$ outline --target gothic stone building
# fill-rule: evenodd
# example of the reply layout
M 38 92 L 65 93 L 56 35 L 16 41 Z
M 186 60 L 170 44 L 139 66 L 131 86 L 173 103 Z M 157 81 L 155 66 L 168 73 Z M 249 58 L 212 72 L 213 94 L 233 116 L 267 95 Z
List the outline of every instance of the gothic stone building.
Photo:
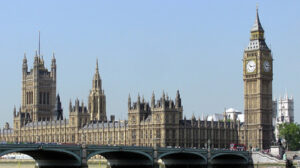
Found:
M 95 74 L 92 81 L 92 88 L 89 95 L 87 106 L 76 98 L 74 106 L 70 101 L 69 108 L 69 119 L 63 119 L 63 113 L 59 95 L 55 96 L 56 80 L 56 60 L 53 55 L 51 69 L 50 73 L 45 67 L 43 58 L 36 54 L 33 68 L 28 73 L 26 56 L 24 56 L 23 63 L 22 106 L 18 111 L 14 107 L 14 124 L 12 129 L 7 123 L 0 135 L 1 141 L 12 142 L 39 143 L 37 142 L 54 143 L 79 143 L 105 145 L 118 145 L 151 146 L 155 145 L 164 147 L 169 146 L 198 147 L 206 147 L 209 139 L 211 147 L 223 148 L 227 147 L 231 143 L 237 143 L 238 138 L 239 122 L 235 120 L 226 122 L 201 120 L 194 117 L 189 120 L 183 117 L 183 109 L 179 90 L 174 101 L 164 94 L 156 102 L 154 92 L 151 99 L 151 104 L 138 96 L 138 100 L 132 103 L 130 96 L 128 99 L 128 120 L 116 121 L 112 115 L 109 121 L 106 115 L 106 100 L 98 68 L 98 63 L 97 61 Z
M 56 58 L 53 56 L 50 72 L 45 68 L 43 58 L 37 52 L 34 58 L 34 67 L 28 72 L 27 60 L 25 56 L 23 61 L 22 106 L 18 111 L 14 108 L 14 125 L 11 129 L 8 123 L 1 132 L 0 137 L 0 141 L 13 142 L 77 143 L 84 144 L 113 145 L 155 146 L 155 145 L 163 147 L 170 146 L 193 147 L 204 148 L 209 146 L 213 148 L 228 148 L 230 143 L 243 143 L 249 146 L 264 148 L 268 147 L 270 142 L 269 135 L 272 131 L 270 125 L 272 121 L 272 60 L 271 53 L 264 41 L 264 32 L 262 28 L 257 14 L 256 21 L 251 31 L 251 40 L 249 46 L 245 51 L 244 58 L 245 116 L 245 123 L 243 124 L 236 120 L 227 120 L 225 116 L 223 121 L 210 121 L 197 119 L 193 116 L 190 120 L 183 117 L 183 106 L 181 102 L 181 97 L 178 90 L 174 101 L 164 94 L 156 101 L 154 93 L 149 103 L 139 96 L 136 102 L 131 102 L 130 95 L 128 99 L 128 120 L 116 121 L 113 115 L 108 121 L 106 114 L 106 100 L 98 68 L 98 61 L 97 61 L 95 74 L 92 82 L 92 88 L 89 95 L 87 106 L 82 102 L 77 99 L 74 105 L 70 102 L 69 107 L 69 119 L 63 119 L 63 113 L 59 95 L 56 96 Z

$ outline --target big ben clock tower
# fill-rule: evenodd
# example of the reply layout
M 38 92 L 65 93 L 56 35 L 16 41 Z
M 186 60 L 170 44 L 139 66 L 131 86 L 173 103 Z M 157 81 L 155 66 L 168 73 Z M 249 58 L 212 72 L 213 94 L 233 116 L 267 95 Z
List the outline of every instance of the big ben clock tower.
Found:
M 243 69 L 244 91 L 244 104 L 245 114 L 244 135 L 243 139 L 245 144 L 249 147 L 264 149 L 270 148 L 272 137 L 272 91 L 273 69 L 271 50 L 268 47 L 265 42 L 264 35 L 264 31 L 259 20 L 258 9 L 256 9 L 256 19 L 254 24 L 251 30 L 251 35 L 249 44 L 244 52 L 243 61 Z

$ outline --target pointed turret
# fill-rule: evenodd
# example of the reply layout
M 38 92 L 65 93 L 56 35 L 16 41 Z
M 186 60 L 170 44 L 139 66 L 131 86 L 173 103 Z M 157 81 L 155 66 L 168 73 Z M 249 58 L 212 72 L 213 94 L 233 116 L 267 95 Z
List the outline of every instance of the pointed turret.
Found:
M 26 64 L 27 66 L 27 62 L 26 53 L 24 53 L 23 64 L 23 65 Z
M 55 54 L 53 51 L 52 61 L 51 66 L 51 71 L 52 77 L 55 81 L 56 79 L 56 61 Z
M 16 111 L 16 106 L 14 106 L 13 114 L 15 118 L 17 116 Z
M 176 108 L 182 107 L 181 106 L 181 99 L 180 94 L 178 89 L 176 94 L 176 98 L 175 102 L 176 100 L 175 104 Z
M 52 62 L 51 66 L 57 65 L 56 64 L 56 60 L 54 51 L 52 57 Z
M 195 115 L 194 114 L 193 112 L 192 116 L 192 120 L 195 121 L 196 119 Z
M 75 102 L 75 111 L 78 112 L 79 112 L 79 102 L 78 97 Z
M 258 10 L 258 8 L 257 6 L 256 13 L 256 17 L 255 22 L 252 28 L 251 29 L 251 35 L 249 44 L 246 49 L 247 50 L 256 50 L 260 49 L 265 50 L 269 50 L 269 49 L 265 42 L 264 35 L 264 31 L 260 22 Z
M 104 90 L 102 90 L 102 83 L 99 72 L 98 59 L 96 61 L 95 75 L 94 73 L 92 84 L 92 88 L 89 95 L 88 108 L 89 108 L 88 110 L 90 113 L 90 118 L 91 120 L 102 121 L 107 121 L 106 112 L 106 98 L 104 92 Z
M 45 68 L 43 55 L 41 55 L 40 60 L 40 66 L 44 68 Z
M 128 109 L 131 109 L 131 97 L 129 93 L 128 100 Z
M 69 113 L 72 112 L 72 102 L 70 98 L 69 107 Z
M 58 93 L 56 99 L 55 112 L 53 118 L 55 120 L 63 120 L 63 111 L 60 98 L 59 94 Z
M 163 90 L 163 92 L 161 100 L 163 110 L 165 107 L 166 109 L 165 96 L 165 92 Z
M 144 96 L 142 96 L 142 102 L 144 105 L 145 101 Z
M 84 110 L 84 101 L 82 99 L 81 105 L 81 109 L 82 113 L 86 112 Z
M 140 105 L 140 96 L 138 92 L 137 104 Z
M 153 90 L 151 101 L 151 107 L 154 108 L 155 106 L 155 95 Z
M 34 62 L 34 66 L 38 66 L 39 64 L 39 62 L 38 53 L 36 49 L 35 53 Z
M 251 32 L 260 31 L 260 32 L 264 32 L 264 31 L 260 22 L 258 10 L 258 6 L 256 9 L 256 19 L 254 24 L 251 30 Z
M 96 67 L 94 76 L 93 81 L 93 89 L 96 90 L 100 90 L 101 91 L 102 90 L 101 81 L 100 74 L 99 73 L 98 62 L 98 58 L 96 61 Z
M 24 78 L 26 76 L 28 69 L 27 61 L 26 54 L 27 53 L 24 53 L 23 64 L 22 68 L 23 76 Z

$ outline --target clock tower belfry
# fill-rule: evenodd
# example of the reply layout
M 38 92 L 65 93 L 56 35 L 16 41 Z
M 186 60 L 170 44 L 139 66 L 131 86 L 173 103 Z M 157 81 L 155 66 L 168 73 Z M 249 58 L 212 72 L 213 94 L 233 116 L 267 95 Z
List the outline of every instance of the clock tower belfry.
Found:
M 244 108 L 245 116 L 244 131 L 244 135 L 242 139 L 249 149 L 251 147 L 255 148 L 266 149 L 270 148 L 271 142 L 273 140 L 272 131 L 272 91 L 273 69 L 273 61 L 271 51 L 268 47 L 265 42 L 264 35 L 264 31 L 259 20 L 258 9 L 256 9 L 256 19 L 254 24 L 251 30 L 251 35 L 249 44 L 244 51 L 243 62 L 243 69 L 244 91 Z

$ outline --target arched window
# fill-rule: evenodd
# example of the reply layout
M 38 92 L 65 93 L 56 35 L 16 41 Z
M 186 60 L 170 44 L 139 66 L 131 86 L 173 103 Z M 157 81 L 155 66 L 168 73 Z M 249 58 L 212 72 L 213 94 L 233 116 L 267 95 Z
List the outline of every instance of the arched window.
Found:
M 156 116 L 156 121 L 159 122 L 160 122 L 160 115 L 158 113 Z

